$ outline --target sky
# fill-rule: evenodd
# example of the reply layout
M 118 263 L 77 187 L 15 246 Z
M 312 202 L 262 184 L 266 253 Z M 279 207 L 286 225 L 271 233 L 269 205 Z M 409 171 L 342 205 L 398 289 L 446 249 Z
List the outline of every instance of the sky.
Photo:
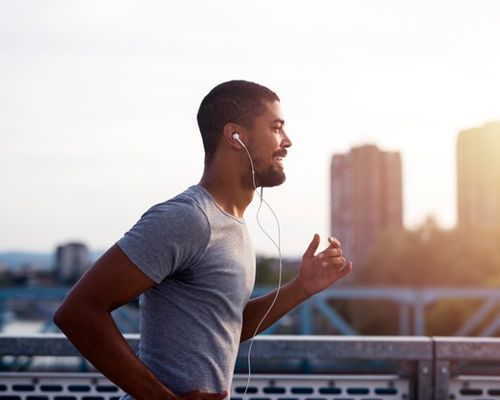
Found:
M 430 214 L 444 227 L 453 227 L 456 222 L 455 146 L 458 132 L 500 119 L 500 2 L 479 0 L 405 1 L 398 0 L 252 1 L 222 0 L 201 1 L 74 1 L 0 0 L 0 250 L 53 251 L 56 245 L 72 240 L 84 241 L 92 249 L 106 249 L 124 234 L 151 205 L 164 201 L 199 181 L 203 166 L 203 149 L 195 117 L 201 99 L 217 84 L 232 79 L 245 79 L 265 84 L 280 95 L 292 147 L 285 161 L 286 184 L 263 192 L 279 217 L 283 255 L 294 256 L 302 254 L 316 231 L 326 240 L 329 233 L 329 164 L 332 155 L 366 143 L 376 144 L 381 150 L 400 151 L 403 161 L 404 223 L 409 229 L 419 225 Z M 276 255 L 273 245 L 256 225 L 256 204 L 252 204 L 245 215 L 257 253 Z M 276 224 L 267 212 L 261 216 L 266 229 L 276 238 Z

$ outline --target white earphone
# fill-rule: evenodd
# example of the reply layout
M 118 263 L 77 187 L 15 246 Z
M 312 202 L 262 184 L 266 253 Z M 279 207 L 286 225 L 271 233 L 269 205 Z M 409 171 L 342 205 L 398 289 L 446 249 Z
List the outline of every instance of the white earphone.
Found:
M 241 140 L 239 136 L 239 133 L 238 132 L 235 132 L 232 134 L 232 138 L 237 141 L 244 147 L 246 147 L 244 143 Z
M 250 154 L 246 146 L 242 141 L 239 136 L 239 132 L 235 132 L 232 134 L 232 138 L 241 144 L 241 145 L 245 151 L 249 159 L 251 167 L 253 184 L 254 188 L 256 191 L 262 203 L 263 199 L 262 196 L 262 192 L 263 188 L 261 186 L 261 191 L 260 195 L 257 191 L 257 189 L 255 177 L 255 173 L 254 164 Z M 259 212 L 260 210 L 260 205 L 259 207 Z M 268 207 L 270 207 L 267 203 Z

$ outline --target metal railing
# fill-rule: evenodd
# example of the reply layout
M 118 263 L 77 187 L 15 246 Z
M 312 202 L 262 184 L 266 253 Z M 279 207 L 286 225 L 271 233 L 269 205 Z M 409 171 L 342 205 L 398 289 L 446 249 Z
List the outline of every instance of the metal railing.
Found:
M 340 399 L 363 400 L 367 399 L 386 400 L 430 400 L 432 395 L 433 346 L 430 338 L 402 337 L 263 336 L 256 339 L 252 352 L 252 376 L 248 400 L 306 400 L 310 399 L 333 400 Z M 94 371 L 86 373 L 39 371 L 6 371 L 0 375 L 0 399 L 5 398 L 24 400 L 33 399 L 111 400 L 119 397 L 121 391 Z M 15 336 L 0 335 L 0 357 L 9 361 L 22 357 L 38 358 L 55 357 L 74 357 L 80 355 L 62 334 Z M 237 371 L 231 391 L 232 400 L 240 400 L 246 383 L 245 362 L 249 343 L 243 343 L 240 349 Z M 127 340 L 133 349 L 137 349 L 139 337 L 135 335 L 126 335 Z M 31 366 L 41 365 L 34 362 Z
M 252 377 L 247 400 L 418 400 L 500 400 L 500 339 L 485 338 L 429 337 L 295 336 L 261 336 L 256 339 L 252 351 Z M 59 334 L 39 334 L 26 336 L 0 335 L 0 355 L 4 372 L 0 372 L 0 399 L 23 400 L 116 400 L 123 392 L 97 372 L 91 369 L 86 372 L 75 372 L 75 362 L 72 371 L 61 371 L 61 360 L 81 360 L 78 352 L 64 336 Z M 248 343 L 242 343 L 230 396 L 235 400 L 241 400 L 247 377 L 245 373 Z M 133 350 L 137 349 L 139 339 L 138 335 L 125 335 Z M 29 364 L 16 361 L 39 360 Z M 63 368 L 67 369 L 69 364 L 63 364 Z

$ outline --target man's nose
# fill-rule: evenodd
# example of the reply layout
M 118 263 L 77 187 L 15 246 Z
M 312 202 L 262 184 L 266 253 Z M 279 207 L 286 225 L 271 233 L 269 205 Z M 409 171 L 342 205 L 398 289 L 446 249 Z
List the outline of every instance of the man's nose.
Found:
M 292 144 L 291 140 L 285 132 L 282 132 L 282 139 L 281 146 L 285 148 L 287 148 L 291 146 Z

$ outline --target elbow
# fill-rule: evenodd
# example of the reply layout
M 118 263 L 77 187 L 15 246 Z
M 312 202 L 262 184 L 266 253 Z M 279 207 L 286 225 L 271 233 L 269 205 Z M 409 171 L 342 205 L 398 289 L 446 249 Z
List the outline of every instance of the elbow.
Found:
M 78 307 L 75 303 L 70 301 L 69 302 L 67 298 L 58 308 L 54 314 L 52 319 L 55 325 L 67 336 L 71 335 L 73 331 L 74 332 L 78 332 L 79 329 L 81 329 L 82 321 L 86 318 L 81 314 L 82 307 Z
M 52 319 L 55 325 L 64 333 L 65 333 L 71 320 L 71 314 L 72 314 L 68 309 L 68 307 L 64 301 L 58 308 L 54 314 Z
M 83 335 L 90 330 L 94 330 L 96 326 L 100 326 L 103 320 L 110 314 L 94 306 L 70 297 L 64 300 L 53 315 L 52 319 L 54 323 L 70 340 L 74 337 Z

